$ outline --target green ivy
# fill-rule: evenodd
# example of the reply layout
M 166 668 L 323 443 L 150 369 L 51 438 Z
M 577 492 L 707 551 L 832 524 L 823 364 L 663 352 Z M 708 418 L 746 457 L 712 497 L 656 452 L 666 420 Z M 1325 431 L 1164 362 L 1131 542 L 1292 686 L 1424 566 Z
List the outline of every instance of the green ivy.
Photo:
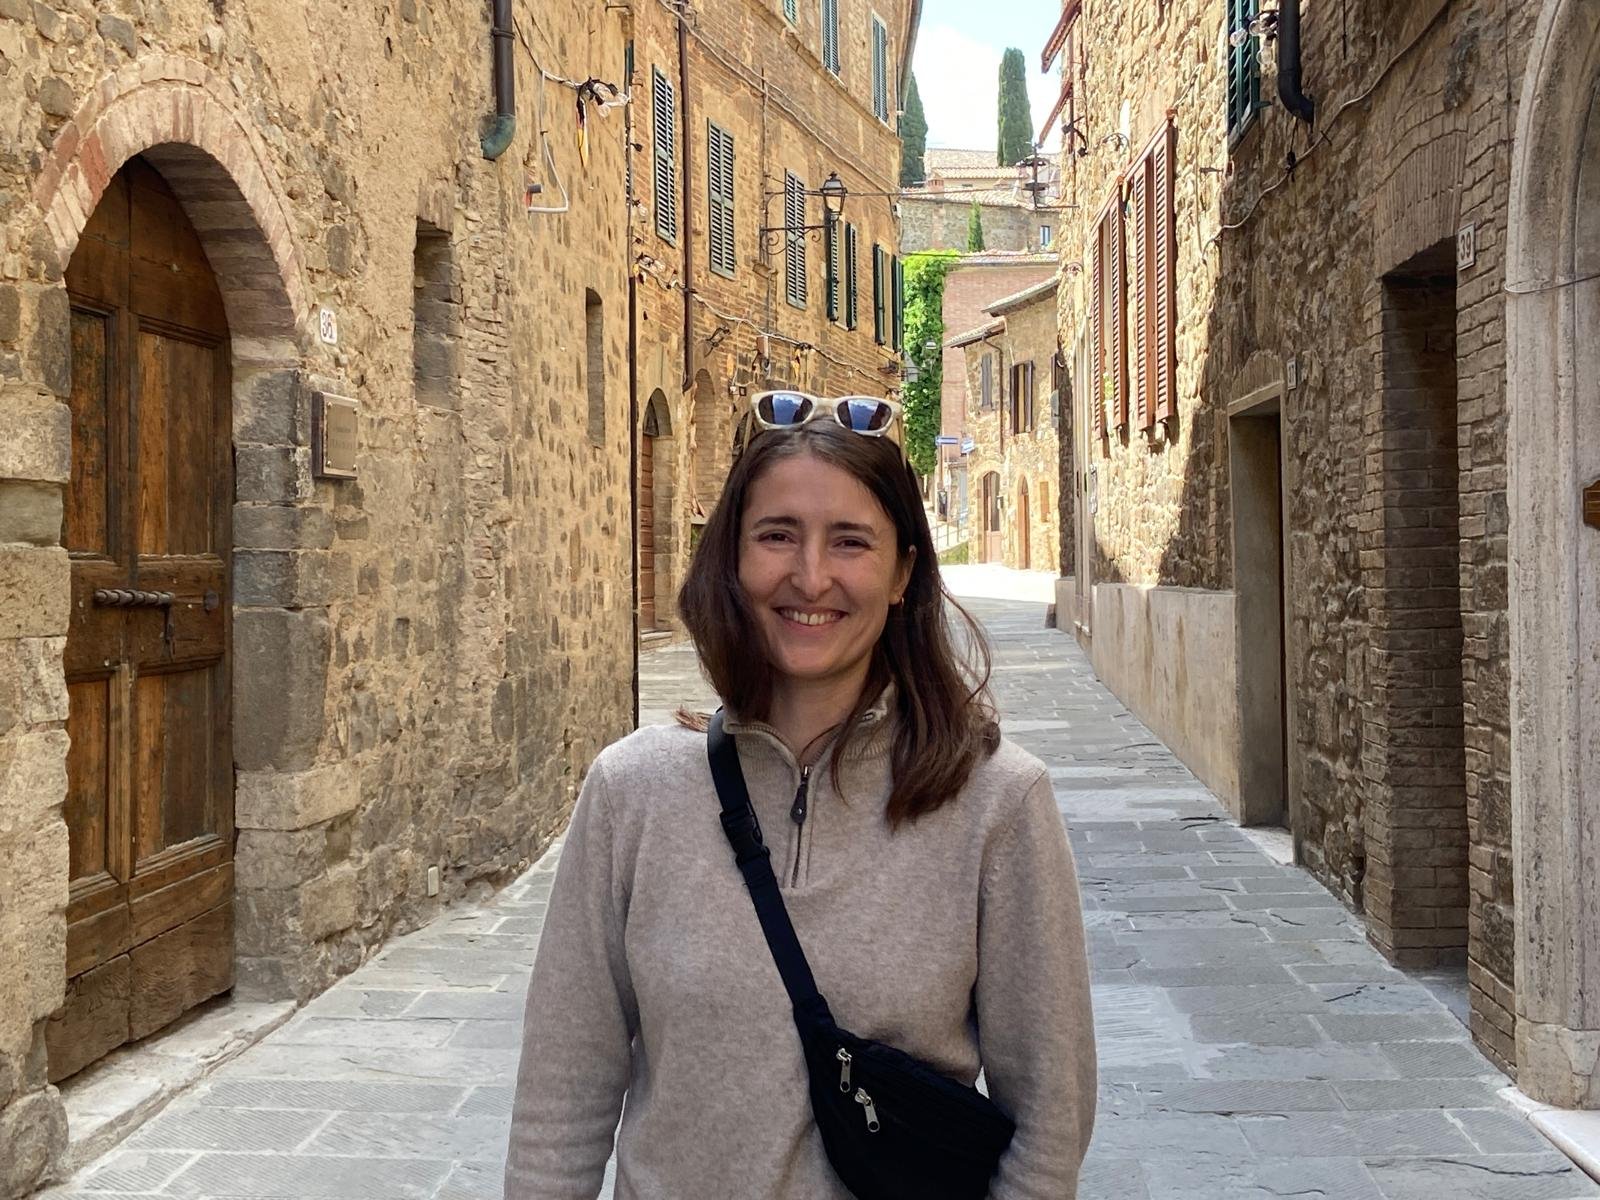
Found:
M 942 353 L 945 332 L 941 308 L 946 274 L 961 256 L 953 250 L 911 254 L 904 264 L 905 340 L 907 358 L 916 367 L 917 379 L 906 383 L 903 392 L 905 414 L 907 455 L 912 467 L 925 477 L 933 472 L 936 464 L 936 439 L 941 425 Z

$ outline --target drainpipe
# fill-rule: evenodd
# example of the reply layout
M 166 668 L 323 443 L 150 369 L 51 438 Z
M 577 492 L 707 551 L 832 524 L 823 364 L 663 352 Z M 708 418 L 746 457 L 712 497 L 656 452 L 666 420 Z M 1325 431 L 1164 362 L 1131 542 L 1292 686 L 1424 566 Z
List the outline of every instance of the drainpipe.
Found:
M 1315 107 L 1313 99 L 1302 91 L 1301 34 L 1301 11 L 1300 0 L 1281 0 L 1277 19 L 1278 59 L 1277 81 L 1279 97 L 1285 108 L 1296 117 L 1309 124 L 1314 121 Z
M 692 140 L 687 21 L 681 7 L 678 14 L 679 91 L 683 116 L 681 143 L 683 151 L 682 199 L 682 219 L 679 230 L 683 256 L 684 313 L 683 318 L 684 391 L 691 389 L 695 377 L 694 318 L 693 302 L 696 294 L 692 242 L 692 231 L 694 227 L 694 195 L 692 163 Z
M 492 0 L 491 34 L 493 54 L 493 71 L 496 111 L 480 140 L 483 156 L 490 161 L 501 156 L 510 145 L 515 131 L 515 84 L 512 37 L 511 0 Z

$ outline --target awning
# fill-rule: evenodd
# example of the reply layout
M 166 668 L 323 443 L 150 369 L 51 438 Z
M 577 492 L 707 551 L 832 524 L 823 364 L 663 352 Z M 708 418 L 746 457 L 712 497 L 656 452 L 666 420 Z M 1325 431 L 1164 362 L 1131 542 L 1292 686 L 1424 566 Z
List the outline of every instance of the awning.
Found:
M 1081 13 L 1083 0 L 1067 0 L 1060 18 L 1044 48 L 1041 63 L 1041 72 L 1048 72 L 1065 44 L 1072 25 Z

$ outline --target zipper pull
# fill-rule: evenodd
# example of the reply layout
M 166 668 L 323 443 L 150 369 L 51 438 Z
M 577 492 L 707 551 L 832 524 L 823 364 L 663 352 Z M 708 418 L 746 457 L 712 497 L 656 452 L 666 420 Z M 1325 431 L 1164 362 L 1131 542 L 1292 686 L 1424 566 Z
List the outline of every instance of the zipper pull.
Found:
M 857 1089 L 854 1097 L 857 1103 L 864 1106 L 868 1132 L 877 1133 L 881 1127 L 873 1101 L 869 1094 L 863 1089 Z
M 801 780 L 792 805 L 790 815 L 795 824 L 802 825 L 806 819 L 808 807 L 808 782 L 812 767 L 808 766 L 802 768 Z
M 848 1094 L 851 1089 L 851 1073 L 852 1055 L 845 1049 L 840 1047 L 836 1056 L 841 1065 L 841 1074 L 839 1087 L 841 1092 Z

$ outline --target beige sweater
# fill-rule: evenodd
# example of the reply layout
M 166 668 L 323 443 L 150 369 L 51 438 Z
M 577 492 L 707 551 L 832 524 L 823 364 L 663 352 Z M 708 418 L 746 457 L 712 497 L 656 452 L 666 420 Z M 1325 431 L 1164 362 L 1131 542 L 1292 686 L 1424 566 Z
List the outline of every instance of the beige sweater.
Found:
M 722 830 L 702 736 L 681 727 L 640 729 L 601 753 L 588 775 L 568 832 L 530 985 L 506 1172 L 506 1200 L 595 1200 L 616 1132 L 617 1200 L 851 1200 L 832 1172 L 812 1121 L 803 1059 L 788 1000 Z M 989 1093 L 1016 1121 L 1018 1130 L 991 1191 L 992 1200 L 1072 1200 L 1095 1114 L 1096 1062 L 1082 920 L 1073 861 L 1047 773 L 1036 759 L 1008 742 L 980 765 L 958 800 L 892 835 L 883 820 L 892 720 L 873 712 L 874 732 L 846 753 L 842 797 L 833 787 L 827 758 L 809 772 L 807 813 L 802 824 L 791 815 L 802 771 L 770 727 L 729 722 L 792 921 L 836 1020 L 853 1033 L 893 1044 L 969 1084 L 983 1067 Z

